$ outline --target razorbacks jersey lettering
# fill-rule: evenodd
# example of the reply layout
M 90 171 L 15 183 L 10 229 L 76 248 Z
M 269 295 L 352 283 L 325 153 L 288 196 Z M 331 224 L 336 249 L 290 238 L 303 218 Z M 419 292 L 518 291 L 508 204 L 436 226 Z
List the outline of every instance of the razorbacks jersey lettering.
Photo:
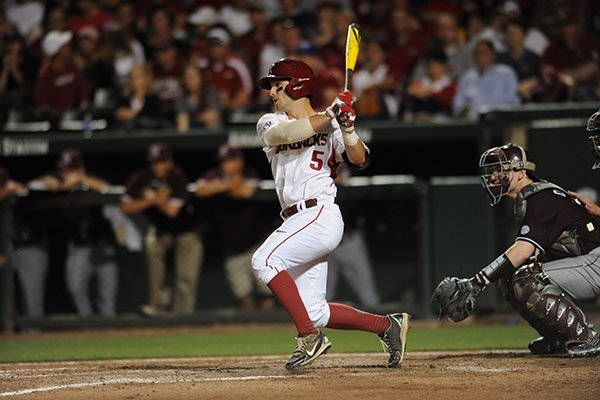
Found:
M 317 132 L 307 139 L 290 144 L 268 145 L 265 140 L 266 133 L 277 124 L 293 121 L 283 112 L 276 112 L 263 115 L 257 123 L 257 132 L 263 145 L 263 149 L 270 164 L 280 205 L 284 208 L 300 201 L 312 198 L 332 198 L 336 196 L 337 190 L 334 180 L 338 164 L 343 160 L 342 155 L 345 150 L 341 131 L 338 124 L 334 119 L 323 131 Z

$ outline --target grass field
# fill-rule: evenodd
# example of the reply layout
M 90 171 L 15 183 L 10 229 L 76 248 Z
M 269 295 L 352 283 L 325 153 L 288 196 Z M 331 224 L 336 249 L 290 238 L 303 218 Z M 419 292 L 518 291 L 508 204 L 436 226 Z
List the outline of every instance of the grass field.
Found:
M 0 339 L 0 363 L 44 361 L 87 360 L 141 358 L 184 357 L 256 355 L 289 354 L 295 343 L 293 339 L 295 332 L 287 324 L 284 328 L 263 331 L 250 329 L 244 332 L 242 328 L 235 332 L 226 331 L 218 332 L 208 330 L 167 332 L 147 330 L 143 332 L 112 331 L 108 334 L 101 331 L 80 333 L 53 335 L 36 334 L 4 337 Z M 436 327 L 420 326 L 413 327 L 409 334 L 407 351 L 446 350 L 525 349 L 528 342 L 537 335 L 526 325 L 468 326 L 449 326 Z M 373 334 L 358 332 L 326 330 L 326 333 L 333 343 L 332 352 L 345 353 L 382 351 L 379 342 Z

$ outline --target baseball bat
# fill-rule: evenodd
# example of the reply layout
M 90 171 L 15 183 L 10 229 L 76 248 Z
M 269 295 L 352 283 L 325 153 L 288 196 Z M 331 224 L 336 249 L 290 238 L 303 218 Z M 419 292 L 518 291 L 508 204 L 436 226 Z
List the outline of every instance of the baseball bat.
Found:
M 346 46 L 345 53 L 345 78 L 344 91 L 349 91 L 351 88 L 351 80 L 354 69 L 356 65 L 361 40 L 362 36 L 361 31 L 361 27 L 357 23 L 353 23 L 348 26 Z

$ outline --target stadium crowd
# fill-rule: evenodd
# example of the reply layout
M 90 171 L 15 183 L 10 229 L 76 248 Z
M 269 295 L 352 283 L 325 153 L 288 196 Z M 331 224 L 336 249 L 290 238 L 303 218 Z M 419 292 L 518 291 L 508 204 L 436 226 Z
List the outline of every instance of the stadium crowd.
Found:
M 233 113 L 258 113 L 270 109 L 269 98 L 257 90 L 255 83 L 278 58 L 297 57 L 310 64 L 318 78 L 319 93 L 312 100 L 317 110 L 325 107 L 342 87 L 347 24 L 358 21 L 363 29 L 363 45 L 353 83 L 357 111 L 360 119 L 442 120 L 453 117 L 474 117 L 486 107 L 532 102 L 556 102 L 600 99 L 600 43 L 595 35 L 600 31 L 600 6 L 595 1 L 434 0 L 422 1 L 398 0 L 239 0 L 227 1 L 205 0 L 146 1 L 90 0 L 56 0 L 52 1 L 6 0 L 0 14 L 0 122 L 49 120 L 55 125 L 64 120 L 106 119 L 113 128 L 176 128 L 182 133 L 193 127 L 218 128 L 231 121 Z

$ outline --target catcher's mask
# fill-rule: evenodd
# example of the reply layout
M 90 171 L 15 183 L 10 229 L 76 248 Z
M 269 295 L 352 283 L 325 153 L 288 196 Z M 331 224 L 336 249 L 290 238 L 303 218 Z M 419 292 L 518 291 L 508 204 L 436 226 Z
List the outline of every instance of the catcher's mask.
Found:
M 536 166 L 526 150 L 520 146 L 518 146 L 510 143 L 501 147 L 496 147 L 489 149 L 482 154 L 479 163 L 482 173 L 481 177 L 483 186 L 490 200 L 490 205 L 494 206 L 499 203 L 502 197 L 508 194 L 509 188 L 512 180 L 514 176 L 513 172 L 519 170 L 527 170 L 533 177 Z
M 598 135 L 600 132 L 600 109 L 588 119 L 586 132 L 590 133 L 589 139 L 591 140 L 592 146 L 596 160 L 593 165 L 591 169 L 600 169 L 600 139 Z

